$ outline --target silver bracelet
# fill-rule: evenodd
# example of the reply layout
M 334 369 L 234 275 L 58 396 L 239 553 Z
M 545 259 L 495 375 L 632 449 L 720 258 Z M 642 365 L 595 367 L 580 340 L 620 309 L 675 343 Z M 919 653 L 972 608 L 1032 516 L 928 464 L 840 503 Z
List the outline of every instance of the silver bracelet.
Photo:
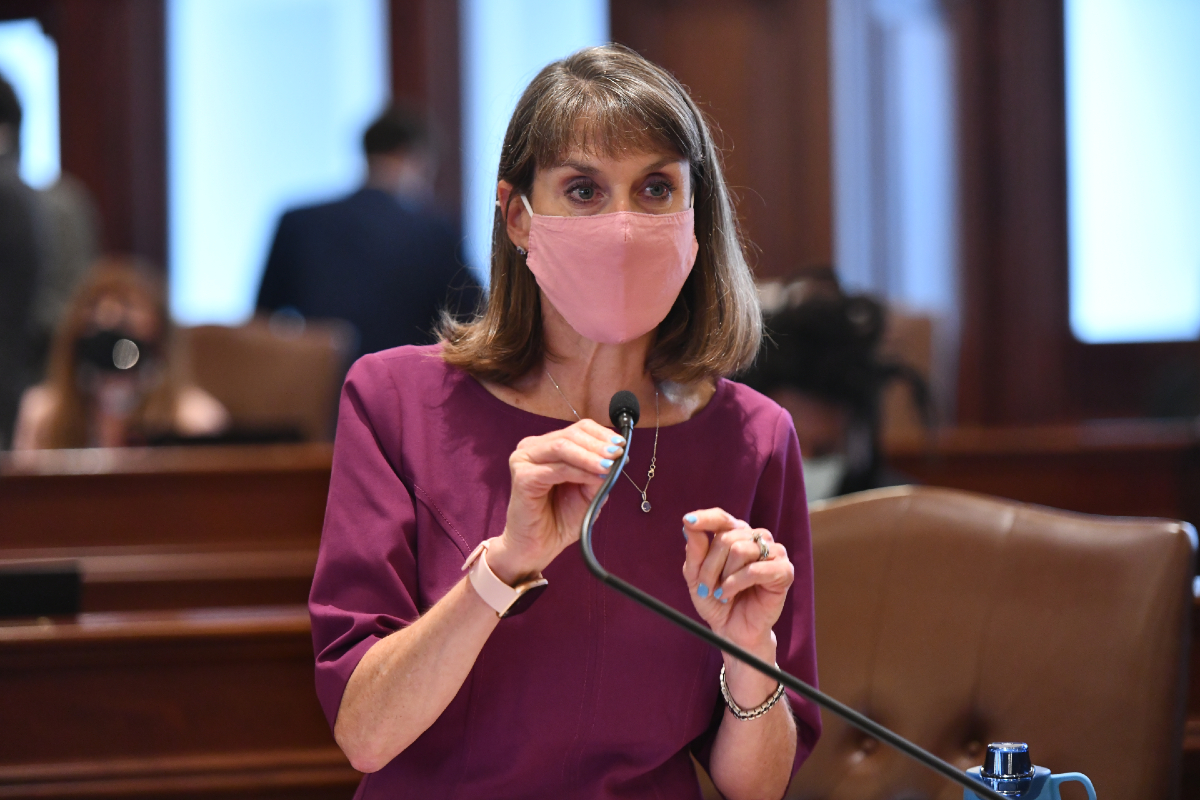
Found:
M 785 688 L 781 681 L 772 695 L 763 703 L 754 709 L 744 710 L 734 701 L 726 682 L 726 671 L 723 664 L 720 673 L 720 686 L 722 695 L 727 706 L 736 718 L 740 720 L 751 720 L 763 715 L 773 707 L 783 695 Z

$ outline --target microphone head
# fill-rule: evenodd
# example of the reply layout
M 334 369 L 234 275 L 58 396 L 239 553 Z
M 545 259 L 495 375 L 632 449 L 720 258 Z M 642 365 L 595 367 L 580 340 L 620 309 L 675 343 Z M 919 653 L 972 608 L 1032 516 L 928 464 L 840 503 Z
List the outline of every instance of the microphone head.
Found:
M 609 412 L 610 420 L 615 428 L 621 428 L 620 417 L 623 413 L 628 414 L 635 426 L 640 419 L 640 405 L 638 400 L 632 392 L 627 390 L 623 390 L 614 394 L 610 401 Z

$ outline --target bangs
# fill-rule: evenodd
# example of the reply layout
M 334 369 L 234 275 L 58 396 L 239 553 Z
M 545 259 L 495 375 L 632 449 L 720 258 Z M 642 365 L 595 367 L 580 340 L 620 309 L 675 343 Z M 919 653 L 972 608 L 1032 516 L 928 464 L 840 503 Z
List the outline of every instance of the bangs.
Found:
M 610 75 L 608 80 L 569 80 L 561 82 L 543 96 L 534 109 L 530 126 L 541 133 L 531 144 L 534 161 L 540 169 L 560 165 L 572 152 L 579 151 L 595 156 L 614 157 L 636 152 L 671 152 L 698 165 L 703 153 L 701 139 L 685 104 L 673 102 L 658 89 L 639 81 L 614 80 Z
M 646 359 L 646 368 L 655 379 L 684 383 L 736 373 L 752 363 L 762 335 L 761 311 L 717 148 L 701 110 L 672 75 L 621 44 L 584 49 L 543 69 L 531 82 L 519 100 L 507 127 L 497 172 L 497 181 L 509 184 L 508 203 L 531 189 L 538 170 L 561 166 L 575 151 L 602 158 L 648 153 L 667 153 L 689 161 L 698 257 L 671 310 L 657 328 L 657 338 Z M 445 361 L 479 379 L 509 385 L 538 368 L 545 356 L 541 291 L 526 261 L 527 253 L 518 250 L 507 233 L 507 208 L 497 201 L 493 221 L 490 289 L 485 303 L 470 322 L 444 316 L 440 331 Z

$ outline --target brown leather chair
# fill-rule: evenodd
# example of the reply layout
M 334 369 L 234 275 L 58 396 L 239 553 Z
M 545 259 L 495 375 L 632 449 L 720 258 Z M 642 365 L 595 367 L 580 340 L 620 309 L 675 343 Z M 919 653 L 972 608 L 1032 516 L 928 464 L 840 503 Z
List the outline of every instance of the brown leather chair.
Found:
M 229 411 L 235 428 L 246 430 L 295 430 L 308 440 L 332 439 L 337 399 L 355 337 L 348 323 L 334 320 L 309 321 L 301 327 L 275 326 L 261 318 L 237 327 L 209 325 L 183 329 L 181 337 L 190 359 L 191 371 L 197 384 L 220 400 Z
M 945 489 L 900 487 L 861 493 L 814 505 L 811 512 L 815 571 L 818 656 L 822 689 L 962 769 L 979 765 L 988 741 L 1028 741 L 1034 761 L 1056 772 L 1079 771 L 1089 775 L 1101 800 L 1157 800 L 1178 794 L 1195 532 L 1186 522 L 1089 516 Z M 793 799 L 876 800 L 961 797 L 963 790 L 824 711 L 824 736 L 788 791 Z

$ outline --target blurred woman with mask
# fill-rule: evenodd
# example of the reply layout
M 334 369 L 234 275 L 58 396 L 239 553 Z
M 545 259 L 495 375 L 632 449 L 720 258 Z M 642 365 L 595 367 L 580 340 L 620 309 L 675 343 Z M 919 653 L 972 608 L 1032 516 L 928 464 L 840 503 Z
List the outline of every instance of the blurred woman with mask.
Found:
M 46 381 L 27 390 L 22 399 L 14 435 L 14 449 L 37 449 L 128 446 L 148 443 L 160 437 L 213 435 L 219 433 L 229 425 L 229 414 L 215 398 L 185 380 L 182 360 L 175 351 L 162 281 L 146 268 L 129 259 L 112 258 L 99 261 L 85 277 L 59 325 L 51 349 Z
M 927 426 L 932 418 L 928 390 L 922 377 L 908 365 L 882 359 L 879 350 L 885 324 L 885 308 L 869 297 L 845 295 L 841 290 L 831 269 L 821 268 L 784 288 L 776 310 L 765 318 L 767 337 L 753 367 L 738 379 L 774 400 L 791 414 L 800 444 L 807 498 L 811 502 L 844 494 L 909 482 L 886 467 L 880 448 L 880 404 L 884 388 L 895 379 L 909 384 L 916 405 Z

